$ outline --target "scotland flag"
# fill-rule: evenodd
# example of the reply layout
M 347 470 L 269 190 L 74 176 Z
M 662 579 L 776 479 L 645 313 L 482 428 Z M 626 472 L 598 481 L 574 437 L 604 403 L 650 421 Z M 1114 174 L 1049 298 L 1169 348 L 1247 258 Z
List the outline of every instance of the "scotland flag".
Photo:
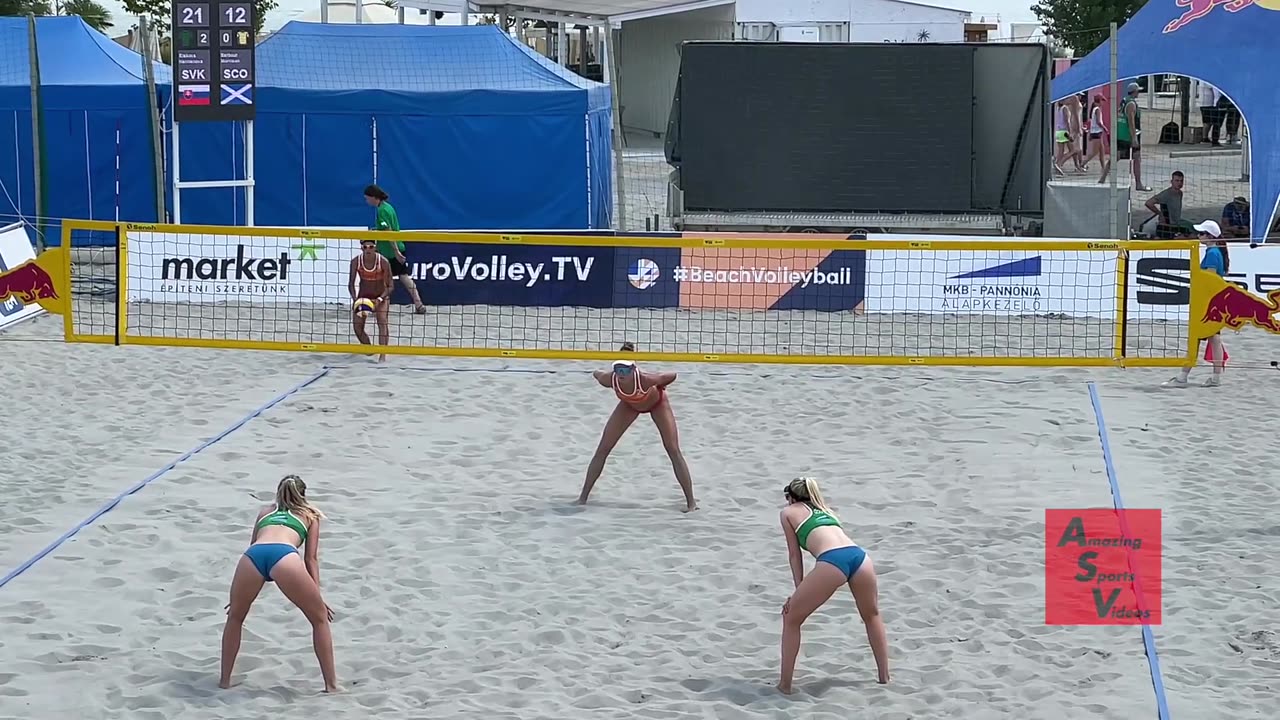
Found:
M 222 93 L 221 98 L 221 104 L 225 106 L 234 105 L 253 105 L 252 94 L 253 85 L 249 84 L 225 84 L 221 86 Z

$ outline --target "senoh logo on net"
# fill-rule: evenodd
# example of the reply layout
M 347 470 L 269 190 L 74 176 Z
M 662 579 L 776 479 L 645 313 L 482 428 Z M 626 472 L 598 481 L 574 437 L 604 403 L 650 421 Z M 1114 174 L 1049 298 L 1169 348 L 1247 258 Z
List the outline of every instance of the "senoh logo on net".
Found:
M 595 261 L 595 257 L 555 256 L 541 262 L 513 261 L 506 254 L 477 258 L 473 256 L 451 256 L 448 260 L 437 262 L 413 262 L 411 273 L 415 280 L 436 281 L 508 282 L 519 283 L 531 288 L 541 282 L 588 282 Z
M 294 262 L 285 251 L 274 257 L 256 257 L 243 244 L 236 245 L 235 257 L 177 256 L 163 258 L 161 262 L 161 292 L 253 294 L 273 294 L 286 292 L 289 282 L 291 266 Z

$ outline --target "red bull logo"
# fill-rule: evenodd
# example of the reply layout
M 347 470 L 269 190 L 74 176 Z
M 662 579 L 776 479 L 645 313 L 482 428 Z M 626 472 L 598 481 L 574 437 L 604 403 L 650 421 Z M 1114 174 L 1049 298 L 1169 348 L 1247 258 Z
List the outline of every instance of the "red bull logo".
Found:
M 1202 332 L 1202 337 L 1209 337 L 1224 328 L 1238 331 L 1246 325 L 1253 325 L 1272 333 L 1280 334 L 1280 321 L 1275 316 L 1280 313 L 1280 290 L 1274 290 L 1268 293 L 1265 299 L 1254 295 L 1234 284 L 1227 284 L 1224 288 L 1212 295 L 1207 303 L 1201 322 L 1206 326 Z
M 6 272 L 0 272 L 0 304 L 14 297 L 25 304 L 38 304 L 47 311 L 56 314 L 64 314 L 67 305 L 64 292 L 60 292 L 55 278 L 59 273 L 63 258 L 61 249 L 47 250 L 38 259 L 26 261 Z
M 1225 11 L 1231 13 L 1237 13 L 1251 6 L 1256 5 L 1265 9 L 1280 11 L 1280 0 L 1175 0 L 1177 8 L 1186 8 L 1179 17 L 1168 23 L 1164 29 L 1163 33 L 1173 33 L 1207 16 L 1220 6 L 1224 7 Z

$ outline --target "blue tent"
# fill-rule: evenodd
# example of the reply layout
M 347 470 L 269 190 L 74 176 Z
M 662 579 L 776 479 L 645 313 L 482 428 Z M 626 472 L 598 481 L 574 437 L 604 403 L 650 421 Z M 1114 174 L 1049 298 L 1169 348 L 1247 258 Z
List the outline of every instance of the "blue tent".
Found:
M 362 188 L 375 181 L 389 193 L 405 229 L 560 229 L 609 228 L 611 218 L 610 88 L 584 79 L 548 60 L 492 26 L 329 25 L 291 22 L 257 48 L 257 119 L 254 124 L 255 225 L 369 226 L 373 215 L 362 199 Z M 183 123 L 179 129 L 182 181 L 244 179 L 245 123 Z M 183 189 L 180 218 L 184 222 L 235 225 L 245 223 L 244 189 Z
M 156 220 L 152 126 L 142 57 L 87 26 L 79 17 L 42 17 L 35 20 L 40 80 L 39 91 L 43 148 L 41 170 L 47 204 L 43 213 L 51 218 L 126 219 L 144 222 Z M 6 223 L 17 216 L 34 221 L 36 198 L 33 163 L 31 75 L 27 18 L 0 17 L 0 57 L 4 58 L 0 73 L 0 178 L 5 195 L 0 198 L 0 213 Z M 170 74 L 167 66 L 156 63 L 155 78 L 167 97 Z M 59 243 L 57 222 L 46 224 L 46 241 L 52 245 Z M 101 243 L 114 243 L 114 238 L 100 238 Z
M 1117 31 L 1119 79 L 1156 74 L 1171 74 L 1197 78 L 1216 87 L 1233 101 L 1249 125 L 1252 174 L 1252 235 L 1260 242 L 1274 222 L 1280 197 L 1280 123 L 1275 119 L 1280 107 L 1280 2 L 1269 0 L 1218 2 L 1211 0 L 1170 1 L 1149 2 Z M 1111 46 L 1109 40 L 1053 81 L 1052 94 L 1056 101 L 1075 93 L 1108 85 Z

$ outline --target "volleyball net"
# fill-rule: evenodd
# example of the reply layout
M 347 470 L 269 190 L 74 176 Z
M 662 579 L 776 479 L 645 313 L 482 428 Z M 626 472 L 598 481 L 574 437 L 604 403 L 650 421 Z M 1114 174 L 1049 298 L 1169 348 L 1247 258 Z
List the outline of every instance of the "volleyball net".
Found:
M 71 260 L 69 339 L 126 344 L 367 353 L 354 335 L 349 280 L 361 239 L 399 240 L 425 313 L 416 313 L 407 289 L 397 282 L 390 314 L 390 354 L 586 359 L 611 358 L 624 340 L 637 344 L 637 356 L 672 361 L 974 365 L 1179 365 L 1195 354 L 1189 303 L 1154 305 L 1138 302 L 1145 288 L 1134 280 L 1133 264 L 1153 261 L 1169 269 L 1166 280 L 1190 298 L 1192 257 L 1199 257 L 1195 241 L 1101 242 L 1006 239 L 879 238 L 851 239 L 841 236 L 635 236 L 584 234 L 405 232 L 392 234 L 353 230 L 156 225 L 67 222 L 62 239 L 76 259 L 78 243 L 102 242 L 102 233 L 115 233 L 114 259 Z

